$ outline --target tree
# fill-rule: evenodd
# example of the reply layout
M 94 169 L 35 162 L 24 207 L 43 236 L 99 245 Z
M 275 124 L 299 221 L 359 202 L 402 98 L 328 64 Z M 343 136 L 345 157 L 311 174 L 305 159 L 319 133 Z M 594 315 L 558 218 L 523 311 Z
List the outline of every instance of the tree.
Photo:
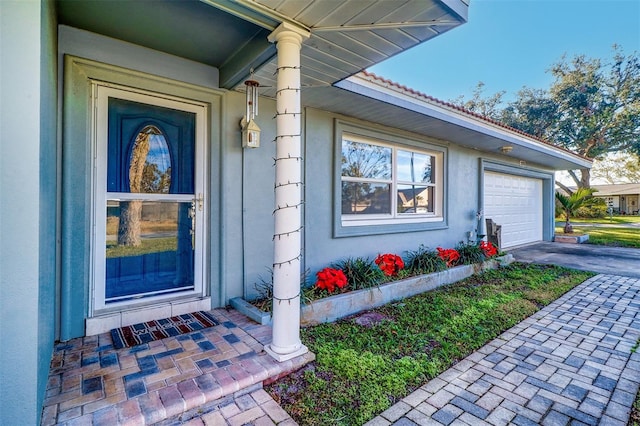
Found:
M 592 188 L 579 188 L 569 196 L 556 191 L 556 198 L 561 205 L 566 220 L 564 228 L 564 233 L 573 233 L 573 228 L 570 222 L 570 218 L 575 215 L 577 210 L 583 207 L 587 207 L 593 204 L 597 200 L 593 197 L 593 193 L 597 191 Z
M 630 183 L 640 183 L 640 157 L 636 154 L 615 153 L 604 156 L 594 163 L 591 173 L 592 178 L 596 178 L 611 184 Z
M 570 62 L 564 58 L 550 69 L 556 79 L 549 92 L 552 100 L 558 105 L 558 116 L 549 130 L 549 138 L 555 143 L 588 158 L 597 159 L 607 153 L 625 151 L 636 152 L 640 150 L 640 61 L 636 54 L 626 57 L 618 47 L 614 46 L 613 60 L 604 66 L 599 59 L 589 59 L 582 56 L 575 56 Z M 580 188 L 590 187 L 590 176 L 589 169 L 582 169 L 580 179 L 574 172 L 569 173 Z
M 523 131 L 538 138 L 544 139 L 550 137 L 549 130 L 557 120 L 559 112 L 557 103 L 547 95 L 545 91 L 540 89 L 531 89 L 525 87 L 518 92 L 516 100 L 510 103 L 501 113 L 501 121 L 505 124 Z
M 142 213 L 142 201 L 135 200 L 133 201 L 122 201 L 120 207 L 121 211 L 118 232 L 118 244 L 126 246 L 140 246 L 141 242 L 140 233 L 140 224 Z M 142 131 L 138 134 L 133 147 L 129 170 L 129 174 L 130 192 L 135 193 L 142 192 L 144 169 L 149 149 L 149 141 L 150 133 Z
M 612 59 L 607 63 L 580 55 L 569 59 L 565 56 L 548 70 L 555 79 L 548 90 L 522 89 L 515 100 L 500 111 L 490 110 L 497 94 L 482 100 L 482 90 L 474 92 L 473 102 L 457 102 L 461 106 L 481 114 L 489 110 L 489 118 L 497 118 L 505 124 L 511 126 L 591 159 L 601 159 L 606 153 L 623 152 L 640 153 L 640 60 L 637 54 L 625 55 L 620 47 L 614 45 Z M 589 169 L 581 169 L 579 177 L 576 171 L 568 171 L 578 187 L 589 188 L 591 178 Z
M 465 100 L 464 95 L 461 95 L 450 102 L 467 110 L 491 119 L 500 121 L 503 117 L 503 110 L 501 106 L 503 102 L 503 97 L 506 91 L 501 91 L 489 96 L 484 96 L 485 83 L 479 81 L 473 91 L 473 97 L 469 100 Z

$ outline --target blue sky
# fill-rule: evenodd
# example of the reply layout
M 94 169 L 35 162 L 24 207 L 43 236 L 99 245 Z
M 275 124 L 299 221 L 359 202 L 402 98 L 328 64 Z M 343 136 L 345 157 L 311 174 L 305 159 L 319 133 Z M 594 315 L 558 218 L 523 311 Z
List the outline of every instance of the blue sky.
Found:
M 607 59 L 611 57 L 613 43 L 620 45 L 625 53 L 640 52 L 640 0 L 471 0 L 468 22 L 435 38 L 372 67 L 369 71 L 445 101 L 455 99 L 460 95 L 470 98 L 473 90 L 479 81 L 485 82 L 485 96 L 505 89 L 505 100 L 511 100 L 523 86 L 545 89 L 551 85 L 553 78 L 546 70 L 566 53 L 570 57 L 583 54 L 589 57 Z

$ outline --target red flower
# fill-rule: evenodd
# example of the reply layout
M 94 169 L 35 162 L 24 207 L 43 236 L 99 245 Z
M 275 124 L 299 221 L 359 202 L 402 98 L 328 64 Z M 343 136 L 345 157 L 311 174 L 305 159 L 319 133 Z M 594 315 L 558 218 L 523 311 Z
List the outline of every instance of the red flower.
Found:
M 444 249 L 440 247 L 437 247 L 438 255 L 440 258 L 446 262 L 447 267 L 450 267 L 454 265 L 456 261 L 460 258 L 460 255 L 458 251 L 454 249 Z
M 315 286 L 320 289 L 324 289 L 331 293 L 337 288 L 342 289 L 347 285 L 347 279 L 342 270 L 338 269 L 329 268 L 325 268 L 316 273 L 317 279 Z
M 404 268 L 404 263 L 401 257 L 397 255 L 393 254 L 383 254 L 377 256 L 375 260 L 375 264 L 383 271 L 385 275 L 390 276 L 396 275 L 399 271 Z
M 499 253 L 496 247 L 491 243 L 486 241 L 482 241 L 479 246 L 481 246 L 480 247 L 484 253 L 484 255 L 488 258 L 495 256 Z

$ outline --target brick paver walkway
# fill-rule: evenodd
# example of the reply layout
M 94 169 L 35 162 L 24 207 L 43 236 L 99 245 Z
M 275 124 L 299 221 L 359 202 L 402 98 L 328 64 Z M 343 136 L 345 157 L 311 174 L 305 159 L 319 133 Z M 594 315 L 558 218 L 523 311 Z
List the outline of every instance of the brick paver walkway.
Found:
M 626 425 L 640 384 L 640 349 L 636 350 L 640 337 L 640 279 L 607 275 L 599 275 L 582 284 L 426 384 L 369 422 L 366 426 L 455 425 L 596 425 Z
M 308 353 L 280 364 L 265 353 L 262 346 L 271 340 L 271 327 L 257 324 L 234 310 L 217 309 L 210 312 L 220 324 L 213 327 L 124 349 L 114 349 L 109 333 L 75 339 L 57 345 L 52 359 L 41 422 L 42 426 L 60 425 L 143 425 L 147 424 L 240 425 L 251 423 L 256 425 L 295 424 L 284 410 L 276 404 L 262 388 L 262 384 L 295 370 L 314 359 L 314 354 Z

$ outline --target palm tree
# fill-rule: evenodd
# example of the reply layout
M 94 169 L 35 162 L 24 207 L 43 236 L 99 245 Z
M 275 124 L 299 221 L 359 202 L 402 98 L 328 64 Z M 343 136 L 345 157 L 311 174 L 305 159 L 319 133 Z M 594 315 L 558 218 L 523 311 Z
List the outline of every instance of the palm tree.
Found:
M 573 233 L 573 228 L 570 222 L 570 217 L 575 215 L 577 210 L 582 207 L 587 207 L 593 205 L 596 200 L 593 196 L 593 193 L 597 191 L 592 188 L 580 188 L 568 196 L 559 192 L 556 192 L 556 198 L 561 205 L 563 210 L 566 222 L 564 228 L 564 233 Z

